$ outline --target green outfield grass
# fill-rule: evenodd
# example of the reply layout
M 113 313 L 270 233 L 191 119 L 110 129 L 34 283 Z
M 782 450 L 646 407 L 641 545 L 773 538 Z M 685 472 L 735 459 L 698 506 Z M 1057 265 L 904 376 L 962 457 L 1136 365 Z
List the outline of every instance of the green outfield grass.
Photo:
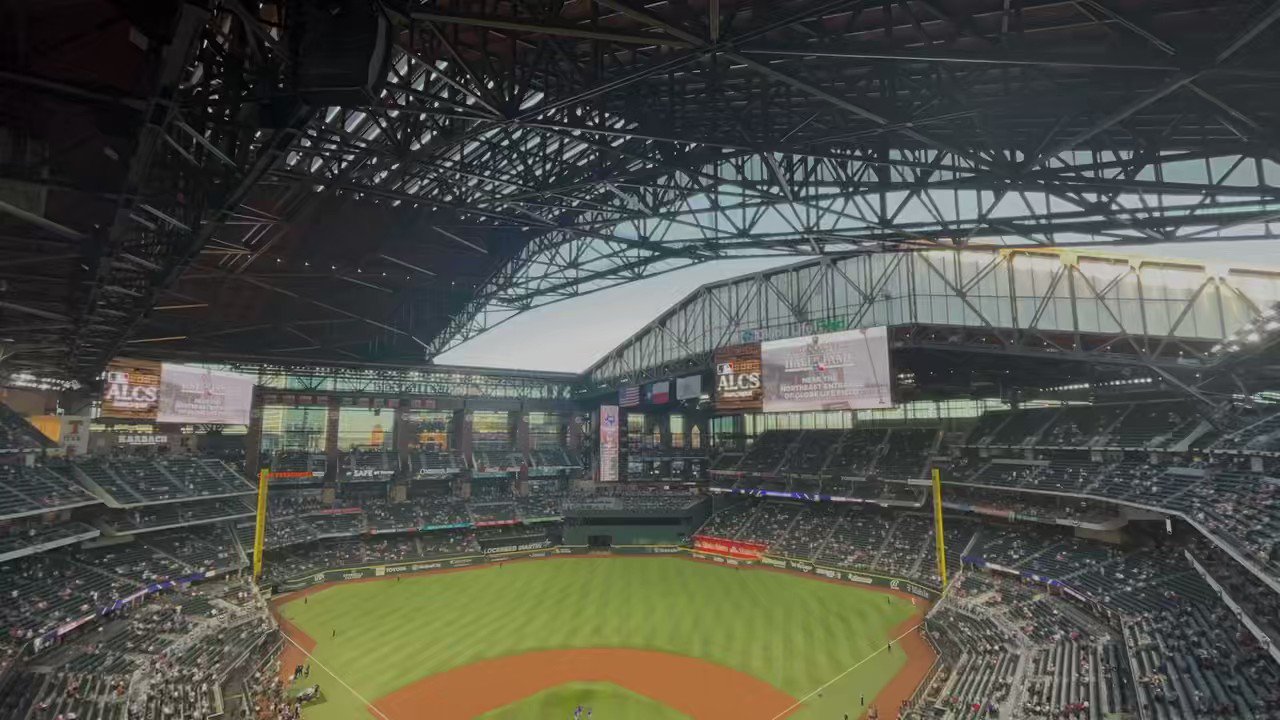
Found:
M 573 720 L 573 709 L 580 705 L 593 711 L 590 719 L 583 713 L 582 720 L 689 720 L 688 717 L 646 697 L 609 683 L 572 683 L 544 691 L 522 701 L 483 715 L 481 720 L 528 720 L 532 718 L 555 720 Z
M 677 558 L 541 559 L 459 572 L 335 586 L 281 607 L 281 613 L 318 642 L 310 682 L 321 682 L 325 701 L 306 711 L 307 720 L 349 720 L 366 716 L 363 704 L 317 666 L 322 664 L 371 702 L 420 678 L 481 660 L 526 652 L 567 648 L 618 647 L 665 651 L 709 660 L 750 674 L 800 698 L 886 645 L 890 630 L 911 616 L 912 604 L 897 597 L 794 575 L 697 563 Z M 901 652 L 877 656 L 810 701 L 801 716 L 840 718 L 845 711 L 856 717 L 859 693 L 871 698 L 906 662 Z

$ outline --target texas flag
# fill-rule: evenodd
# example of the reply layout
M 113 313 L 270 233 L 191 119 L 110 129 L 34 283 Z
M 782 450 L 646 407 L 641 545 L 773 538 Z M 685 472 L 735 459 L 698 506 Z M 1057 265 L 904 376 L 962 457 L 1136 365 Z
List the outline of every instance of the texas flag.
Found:
M 647 401 L 651 404 L 665 404 L 669 402 L 670 398 L 670 381 L 655 382 L 647 388 Z

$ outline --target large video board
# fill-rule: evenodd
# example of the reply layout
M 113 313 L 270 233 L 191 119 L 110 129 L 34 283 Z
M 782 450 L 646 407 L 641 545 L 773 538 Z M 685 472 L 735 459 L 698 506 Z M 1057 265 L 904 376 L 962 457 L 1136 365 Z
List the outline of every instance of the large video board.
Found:
M 890 368 L 887 330 L 884 326 L 766 342 L 761 344 L 763 407 L 765 412 L 779 412 L 884 408 L 892 406 L 892 376 Z
M 109 364 L 104 380 L 101 415 L 105 418 L 151 421 L 166 423 L 248 424 L 255 380 L 248 376 L 196 367 L 149 361 L 118 359 Z
M 165 423 L 248 424 L 253 396 L 254 377 L 202 368 L 164 363 L 162 367 L 157 421 Z

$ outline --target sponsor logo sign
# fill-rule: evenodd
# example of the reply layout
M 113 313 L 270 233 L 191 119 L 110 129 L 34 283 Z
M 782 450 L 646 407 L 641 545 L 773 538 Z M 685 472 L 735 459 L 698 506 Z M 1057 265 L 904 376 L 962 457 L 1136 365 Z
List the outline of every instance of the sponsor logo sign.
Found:
M 128 419 L 155 420 L 159 401 L 161 380 L 161 363 L 149 361 L 117 359 L 108 365 L 104 383 L 101 410 L 102 417 Z
M 713 359 L 715 370 L 715 406 L 717 410 L 758 410 L 762 408 L 763 395 L 763 383 L 761 369 L 761 353 L 759 344 L 749 344 L 721 348 L 715 351 Z
M 541 540 L 539 541 L 495 546 L 483 549 L 483 554 L 495 554 L 547 548 L 551 545 L 550 540 Z
M 766 545 L 704 535 L 695 535 L 694 540 L 694 549 L 708 554 L 750 560 L 759 560 L 767 549 Z

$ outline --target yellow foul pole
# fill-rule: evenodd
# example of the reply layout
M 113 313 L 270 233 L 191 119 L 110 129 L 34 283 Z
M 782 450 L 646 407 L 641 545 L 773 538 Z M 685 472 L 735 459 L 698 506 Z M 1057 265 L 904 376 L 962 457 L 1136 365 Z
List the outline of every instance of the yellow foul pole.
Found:
M 940 470 L 935 467 L 932 471 L 932 483 L 937 565 L 942 587 L 944 591 L 948 584 L 948 579 L 945 550 L 945 543 L 941 489 L 941 481 Z
M 253 556 L 253 577 L 255 581 L 261 577 L 262 571 L 262 560 L 267 512 L 267 502 L 269 473 L 268 469 L 262 469 L 259 474 L 259 484 L 257 502 L 257 511 L 255 525 Z

